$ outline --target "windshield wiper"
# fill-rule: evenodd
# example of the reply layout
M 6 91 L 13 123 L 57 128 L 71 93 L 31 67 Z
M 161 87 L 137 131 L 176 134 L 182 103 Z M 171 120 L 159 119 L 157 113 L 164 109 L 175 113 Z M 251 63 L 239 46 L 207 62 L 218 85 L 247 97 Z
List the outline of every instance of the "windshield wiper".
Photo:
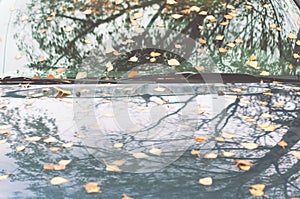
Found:
M 202 73 L 185 72 L 181 73 L 146 75 L 142 75 L 128 78 L 112 79 L 89 78 L 81 79 L 60 79 L 38 78 L 16 77 L 7 77 L 0 79 L 0 85 L 15 84 L 32 84 L 38 85 L 61 84 L 123 84 L 160 83 L 258 83 L 263 82 L 270 83 L 276 81 L 286 83 L 300 83 L 300 76 L 264 76 L 256 75 L 240 74 L 218 73 Z

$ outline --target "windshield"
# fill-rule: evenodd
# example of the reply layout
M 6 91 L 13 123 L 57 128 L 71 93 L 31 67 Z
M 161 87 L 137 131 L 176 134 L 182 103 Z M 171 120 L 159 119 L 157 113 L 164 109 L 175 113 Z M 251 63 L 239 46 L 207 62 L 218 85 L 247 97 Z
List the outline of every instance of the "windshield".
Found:
M 257 75 L 298 75 L 299 69 L 299 10 L 295 2 L 291 0 L 281 1 L 275 0 L 251 1 L 191 0 L 187 1 L 175 0 L 162 1 L 158 0 L 145 1 L 141 0 L 129 1 L 92 0 L 88 1 L 72 0 L 57 1 L 45 0 L 10 1 L 2 0 L 0 10 L 1 23 L 0 44 L 1 72 L 2 76 L 21 76 L 41 78 L 75 78 L 78 74 L 85 77 L 108 78 L 131 77 L 139 75 L 165 73 L 192 72 L 237 73 Z

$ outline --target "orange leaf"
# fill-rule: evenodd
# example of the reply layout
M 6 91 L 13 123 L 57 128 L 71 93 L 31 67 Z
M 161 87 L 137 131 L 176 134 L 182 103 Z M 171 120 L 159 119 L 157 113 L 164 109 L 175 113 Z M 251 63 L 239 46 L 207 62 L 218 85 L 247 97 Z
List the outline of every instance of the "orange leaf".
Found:
M 87 193 L 100 193 L 101 191 L 100 187 L 98 185 L 100 184 L 96 182 L 91 182 L 89 183 L 85 185 L 84 184 L 84 189 L 85 189 Z
M 208 138 L 205 136 L 196 136 L 194 139 L 198 142 L 206 142 Z
M 128 78 L 131 78 L 139 75 L 140 74 L 136 71 L 131 71 L 130 73 L 129 71 Z
M 55 78 L 53 74 L 49 74 L 47 77 L 47 78 L 51 79 Z

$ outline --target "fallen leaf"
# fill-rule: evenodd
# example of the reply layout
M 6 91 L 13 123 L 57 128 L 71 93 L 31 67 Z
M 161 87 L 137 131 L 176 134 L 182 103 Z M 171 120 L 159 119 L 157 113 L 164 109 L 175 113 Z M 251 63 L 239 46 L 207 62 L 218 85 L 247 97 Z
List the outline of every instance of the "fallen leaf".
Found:
M 22 146 L 18 146 L 16 147 L 16 151 L 17 153 L 21 151 L 25 150 L 26 147 L 23 145 Z
M 125 161 L 123 160 L 117 160 L 113 161 L 110 165 L 119 166 L 117 167 L 124 165 L 125 163 Z
M 107 165 L 106 166 L 106 171 L 111 172 L 121 172 L 121 169 L 116 165 L 109 164 Z
M 179 19 L 183 17 L 183 15 L 177 14 L 172 14 L 171 17 L 175 19 Z
M 198 41 L 202 44 L 206 44 L 206 40 L 205 40 L 201 38 L 200 37 Z
M 112 146 L 115 148 L 121 148 L 125 145 L 122 143 L 116 143 Z
M 288 67 L 289 70 L 293 70 L 293 68 L 294 68 L 292 64 L 291 63 Z
M 28 21 L 29 20 L 29 16 L 25 15 L 24 15 L 20 17 L 20 21 L 23 22 Z
M 62 144 L 62 147 L 65 148 L 69 148 L 73 147 L 74 144 L 71 142 L 67 143 Z
M 241 146 L 245 148 L 250 150 L 254 150 L 254 149 L 258 148 L 259 145 L 255 143 L 240 143 Z
M 8 179 L 10 174 L 7 174 L 0 176 L 0 181 L 3 181 Z
M 264 196 L 264 190 L 266 186 L 263 184 L 254 184 L 256 185 L 251 185 L 249 189 L 249 192 L 254 196 L 261 197 L 259 196 Z
M 55 177 L 50 180 L 50 183 L 53 185 L 58 185 L 63 184 L 68 182 L 70 181 L 66 179 L 58 176 L 59 177 Z
M 202 11 L 198 13 L 200 14 L 198 15 L 202 15 L 205 16 L 209 13 L 206 11 Z
M 130 71 L 128 74 L 128 78 L 131 78 L 139 75 L 140 74 L 136 71 Z
M 65 27 L 64 31 L 67 32 L 72 32 L 74 28 L 72 26 L 68 26 L 66 27 Z
M 83 186 L 87 193 L 100 193 L 101 191 L 100 186 L 99 188 L 99 183 L 95 182 L 92 182 L 88 183 Z
M 199 180 L 199 184 L 206 186 L 208 186 L 212 185 L 213 181 L 214 180 L 210 177 L 206 177 L 204 178 L 200 178 Z
M 240 169 L 246 171 L 250 170 L 251 166 L 253 166 L 253 165 L 250 161 L 246 160 L 235 160 L 235 166 L 239 167 Z
M 141 152 L 136 153 L 132 154 L 135 158 L 140 159 L 144 158 L 148 158 L 150 157 L 146 154 Z
M 289 39 L 297 39 L 297 35 L 293 33 L 289 33 L 288 36 Z
M 219 48 L 219 52 L 222 53 L 227 53 L 229 51 L 227 49 L 223 48 Z
M 230 133 L 223 132 L 222 131 L 221 136 L 226 139 L 231 139 L 235 138 L 235 135 Z
M 168 61 L 168 65 L 173 66 L 179 66 L 180 64 L 181 63 L 177 60 L 175 59 L 171 59 L 169 60 Z
M 72 162 L 72 160 L 61 160 L 57 163 L 60 165 L 62 165 L 66 166 Z
M 59 141 L 57 139 L 53 137 L 50 137 L 46 139 L 45 138 L 44 142 L 49 143 L 53 143 Z
M 203 158 L 208 159 L 216 159 L 218 156 L 218 154 L 212 153 L 207 153 L 209 154 L 205 154 Z
M 109 72 L 113 70 L 114 68 L 111 62 L 109 61 L 106 65 L 106 71 Z
M 82 13 L 86 15 L 89 15 L 93 13 L 94 12 L 90 9 L 88 9 L 82 12 Z
M 236 46 L 235 45 L 234 43 L 229 43 L 225 45 L 228 46 L 232 48 Z
M 5 144 L 7 141 L 7 139 L 2 139 L 1 141 L 0 139 L 0 144 Z
M 56 68 L 56 73 L 59 74 L 64 72 L 65 70 L 65 68 L 58 68 L 57 70 Z
M 127 61 L 133 62 L 137 62 L 138 61 L 138 57 L 134 56 L 132 57 Z
M 161 53 L 157 52 L 151 52 L 150 55 L 152 57 L 157 57 L 161 55 Z
M 44 62 L 46 60 L 44 56 L 40 56 L 38 59 L 38 62 Z
M 71 91 L 60 89 L 62 88 L 56 87 L 54 88 L 58 91 L 58 95 L 57 93 L 56 98 L 63 98 L 72 94 Z
M 222 151 L 222 155 L 225 157 L 231 157 L 235 156 L 235 153 L 234 152 L 230 152 Z
M 198 142 L 206 142 L 208 138 L 206 136 L 202 135 L 203 136 L 197 136 L 193 139 L 196 140 Z
M 194 110 L 193 112 L 200 115 L 205 113 L 205 111 L 203 110 Z
M 219 142 L 225 142 L 225 139 L 222 137 L 215 137 L 215 140 Z
M 237 38 L 235 41 L 236 44 L 240 44 L 244 42 L 243 41 L 241 38 Z
M 300 151 L 291 151 L 290 154 L 299 159 L 300 159 Z
M 160 156 L 162 152 L 162 149 L 157 148 L 153 148 L 149 150 L 149 154 L 150 153 L 154 155 Z
M 167 0 L 166 3 L 166 4 L 173 5 L 173 4 L 177 4 L 178 3 L 174 0 Z
M 283 148 L 284 148 L 288 146 L 287 142 L 286 142 L 283 140 L 277 143 L 277 144 Z
M 34 137 L 29 137 L 25 138 L 25 141 L 34 142 L 36 142 L 40 140 L 42 138 L 38 136 L 32 136 Z
M 62 149 L 58 147 L 51 147 L 47 149 L 52 152 L 56 152 Z
M 191 152 L 192 155 L 195 155 L 200 156 L 201 153 L 200 150 L 198 150 L 192 149 Z
M 46 164 L 43 166 L 43 170 L 54 170 L 55 166 L 54 164 Z
M 224 35 L 218 35 L 215 37 L 217 38 L 215 39 L 220 41 L 224 39 Z
M 124 192 L 123 195 L 122 199 L 134 199 L 134 198 L 127 196 Z

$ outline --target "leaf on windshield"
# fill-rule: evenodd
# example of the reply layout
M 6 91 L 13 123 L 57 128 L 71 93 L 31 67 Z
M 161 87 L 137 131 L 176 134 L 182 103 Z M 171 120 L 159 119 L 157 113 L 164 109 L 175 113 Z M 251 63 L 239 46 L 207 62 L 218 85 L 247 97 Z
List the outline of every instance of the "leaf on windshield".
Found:
M 134 198 L 127 196 L 124 192 L 123 195 L 122 199 L 134 199 Z
M 112 146 L 115 148 L 121 148 L 125 145 L 122 143 L 116 143 Z
M 300 159 L 300 151 L 291 151 L 290 154 L 299 159 Z
M 150 157 L 146 154 L 141 152 L 137 152 L 139 153 L 134 153 L 132 154 L 135 158 L 140 159 L 148 158 Z
M 1 176 L 0 177 L 0 181 L 3 181 L 8 179 L 10 175 L 11 174 L 6 174 Z
M 18 146 L 16 147 L 16 151 L 17 153 L 21 151 L 25 150 L 26 147 L 23 145 L 22 146 Z
M 83 185 L 84 188 L 87 193 L 100 193 L 101 191 L 100 186 L 99 188 L 99 183 L 97 182 L 89 182 L 91 183 L 86 183 L 88 184 Z
M 286 142 L 283 140 L 277 143 L 277 144 L 283 148 L 284 148 L 288 146 L 287 142 Z
M 206 186 L 208 186 L 212 185 L 213 181 L 214 180 L 210 177 L 206 177 L 204 178 L 200 178 L 199 180 L 199 184 Z
M 200 156 L 201 153 L 200 150 L 198 150 L 192 149 L 191 152 L 192 155 L 195 155 Z
M 245 148 L 250 150 L 254 150 L 254 149 L 258 148 L 259 145 L 255 143 L 240 143 L 241 146 Z
M 57 139 L 53 137 L 50 137 L 46 139 L 45 138 L 44 142 L 49 143 L 53 143 L 59 141 Z
M 209 139 L 204 135 L 200 136 L 197 136 L 193 139 L 196 140 L 198 142 L 205 142 Z
M 183 17 L 183 15 L 177 14 L 172 14 L 172 16 L 171 14 L 172 18 L 177 19 L 179 19 Z
M 175 59 L 171 59 L 169 60 L 168 61 L 168 65 L 173 66 L 179 66 L 180 64 L 181 63 L 177 60 Z
M 162 154 L 162 149 L 157 148 L 153 148 L 149 150 L 149 154 L 150 153 L 154 155 L 159 156 Z
M 218 154 L 212 153 L 207 153 L 209 154 L 205 154 L 203 158 L 208 159 L 216 159 L 218 156 Z
M 74 144 L 71 142 L 67 143 L 62 144 L 62 147 L 65 148 L 69 148 L 73 147 Z
M 57 176 L 59 177 L 55 177 L 50 180 L 50 183 L 53 185 L 58 185 L 63 184 L 68 182 L 70 181 L 62 177 Z
M 132 57 L 127 61 L 133 62 L 137 62 L 138 61 L 138 57 L 134 56 Z
M 56 96 L 56 98 L 63 98 L 68 96 L 72 94 L 71 91 L 60 89 L 62 88 L 56 87 L 55 88 L 58 92 Z
M 111 164 L 107 164 L 106 167 L 106 169 L 105 170 L 109 172 L 121 172 L 121 169 L 116 165 Z
M 250 170 L 251 166 L 253 166 L 253 165 L 250 161 L 246 160 L 235 160 L 235 166 L 236 166 L 240 169 L 246 171 Z
M 173 4 L 177 4 L 178 3 L 174 0 L 167 0 L 166 3 L 166 4 L 173 5 Z
M 256 185 L 251 185 L 249 189 L 249 192 L 254 196 L 260 197 L 261 196 L 265 196 L 264 191 L 264 190 L 266 186 L 267 185 L 261 184 L 254 184 Z

